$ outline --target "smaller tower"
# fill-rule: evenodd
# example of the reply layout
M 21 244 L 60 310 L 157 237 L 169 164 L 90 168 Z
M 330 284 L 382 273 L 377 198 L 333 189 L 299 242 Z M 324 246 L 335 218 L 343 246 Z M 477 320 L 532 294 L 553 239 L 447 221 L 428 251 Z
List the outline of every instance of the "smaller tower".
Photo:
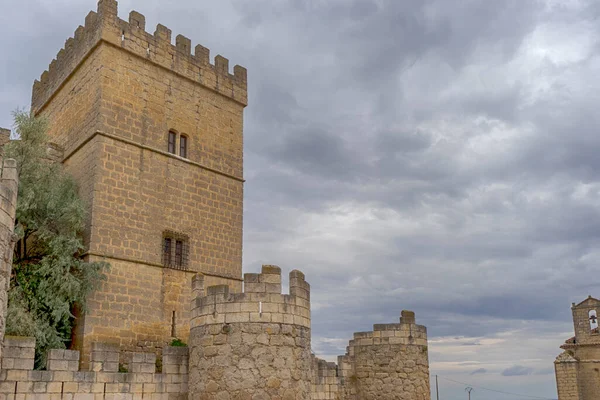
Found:
M 290 295 L 281 295 L 281 271 L 279 267 L 264 265 L 260 274 L 248 273 L 244 275 L 244 293 L 230 293 L 227 285 L 210 286 L 205 290 L 202 276 L 196 275 L 193 282 L 192 318 L 190 335 L 189 398 L 216 399 L 288 399 L 307 400 L 311 398 L 310 286 L 305 280 L 303 273 L 295 270 L 290 273 Z
M 565 351 L 555 360 L 555 370 L 559 400 L 596 400 L 600 391 L 600 369 L 597 364 L 600 359 L 600 334 L 598 326 L 598 317 L 600 313 L 600 300 L 590 297 L 578 304 L 573 303 L 571 308 L 573 317 L 575 336 L 567 340 L 561 347 Z
M 425 326 L 417 325 L 415 321 L 415 312 L 404 310 L 401 313 L 400 323 L 382 324 L 375 324 L 373 331 L 354 333 L 354 339 L 350 340 L 346 355 L 337 357 L 343 389 L 344 398 L 348 400 L 371 399 L 383 399 L 387 400 L 396 399 L 430 400 L 430 391 L 427 338 L 427 331 Z

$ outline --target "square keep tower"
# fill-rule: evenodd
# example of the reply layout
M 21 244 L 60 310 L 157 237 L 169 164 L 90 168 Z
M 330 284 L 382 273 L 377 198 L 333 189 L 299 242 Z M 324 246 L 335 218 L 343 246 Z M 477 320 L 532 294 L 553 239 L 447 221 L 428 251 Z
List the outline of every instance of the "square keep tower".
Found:
M 93 341 L 114 342 L 127 349 L 136 350 L 160 347 L 174 336 L 186 340 L 189 334 L 189 310 L 192 275 L 201 271 L 210 285 L 227 284 L 235 291 L 241 291 L 243 194 L 243 111 L 247 103 L 246 69 L 236 65 L 230 75 L 227 58 L 216 56 L 213 65 L 209 60 L 209 50 L 198 44 L 192 56 L 190 40 L 179 34 L 171 44 L 171 31 L 160 24 L 153 35 L 145 32 L 145 16 L 133 11 L 126 22 L 117 16 L 117 1 L 100 0 L 97 11 L 89 15 L 33 87 L 32 113 L 49 118 L 51 140 L 64 150 L 61 161 L 79 183 L 80 191 L 90 210 L 85 231 L 86 259 L 105 260 L 111 264 L 107 280 L 89 299 L 87 313 L 78 316 L 73 347 L 82 350 L 84 364 Z

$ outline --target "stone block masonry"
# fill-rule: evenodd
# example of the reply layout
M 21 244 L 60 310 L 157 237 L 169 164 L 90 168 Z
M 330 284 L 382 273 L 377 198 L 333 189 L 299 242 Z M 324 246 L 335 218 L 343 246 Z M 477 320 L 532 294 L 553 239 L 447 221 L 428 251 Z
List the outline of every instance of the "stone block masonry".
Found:
M 278 266 L 264 265 L 260 274 L 246 274 L 243 293 L 231 293 L 227 285 L 205 286 L 205 277 L 197 273 L 192 280 L 192 292 L 189 348 L 165 346 L 160 352 L 135 352 L 114 343 L 92 343 L 86 367 L 80 369 L 80 352 L 72 350 L 49 350 L 45 371 L 33 371 L 35 340 L 31 338 L 5 337 L 0 376 L 0 399 L 21 400 L 76 400 L 137 399 L 166 400 L 201 399 L 297 400 L 428 399 L 429 389 L 426 328 L 415 324 L 414 313 L 404 310 L 399 324 L 376 324 L 373 331 L 355 333 L 344 356 L 340 356 L 338 365 L 319 359 L 311 354 L 310 287 L 301 271 L 290 272 L 290 294 L 281 294 L 281 271 Z
M 79 352 L 70 350 L 50 350 L 47 359 L 47 368 L 43 371 L 33 371 L 35 339 L 27 338 L 6 337 L 4 341 L 4 353 L 0 375 L 0 399 L 21 400 L 31 399 L 40 400 L 106 400 L 110 399 L 131 400 L 183 400 L 188 399 L 187 348 L 175 348 L 165 347 L 164 352 L 163 372 L 156 373 L 156 354 L 137 352 L 132 354 L 129 372 L 119 372 L 119 363 L 120 349 L 112 344 L 94 343 L 91 358 L 90 371 L 79 370 Z M 179 355 L 173 359 L 172 354 Z
M 572 303 L 572 311 L 575 336 L 567 340 L 561 347 L 564 351 L 556 358 L 554 362 L 558 396 L 559 400 L 597 400 L 600 392 L 600 330 L 598 326 L 600 311 L 600 300 L 590 296 L 579 304 Z
M 18 177 L 16 161 L 11 159 L 2 160 L 0 157 L 1 176 L 0 174 L 0 342 L 4 336 L 9 287 L 12 268 L 12 260 L 14 247 L 16 240 L 14 236 L 15 217 L 17 204 L 18 186 Z M 0 347 L 0 357 L 2 357 L 2 350 Z
M 261 274 L 244 274 L 244 293 L 230 294 L 227 286 L 211 286 L 204 289 L 201 279 L 196 279 L 194 291 L 197 295 L 192 304 L 192 321 L 190 339 L 190 398 L 213 399 L 260 399 L 307 400 L 311 398 L 310 303 L 309 298 L 310 288 L 302 273 L 294 270 L 290 274 L 290 295 L 281 295 L 281 269 L 274 266 L 263 266 Z
M 415 313 L 405 310 L 401 314 L 400 323 L 375 324 L 373 331 L 355 333 L 347 348 L 347 353 L 343 356 L 338 357 L 338 365 L 325 363 L 321 360 L 316 360 L 317 370 L 313 372 L 313 399 L 376 400 L 374 399 L 389 400 L 395 399 L 430 400 L 430 392 L 427 335 L 426 327 L 415 324 Z
M 107 261 L 111 265 L 107 280 L 89 297 L 87 314 L 79 316 L 73 342 L 81 354 L 81 364 L 87 367 L 94 342 L 115 342 L 126 351 L 159 351 L 175 336 L 187 342 L 189 331 L 190 280 L 198 271 L 204 275 L 207 285 L 227 284 L 233 292 L 240 292 L 242 279 L 243 171 L 243 111 L 247 103 L 247 74 L 245 68 L 236 65 L 230 74 L 228 60 L 218 54 L 211 63 L 208 49 L 198 44 L 192 56 L 191 41 L 182 35 L 172 38 L 171 30 L 159 24 L 153 34 L 146 32 L 145 16 L 132 10 L 127 20 L 119 18 L 116 0 L 101 0 L 59 52 L 48 68 L 34 84 L 32 94 L 32 112 L 48 118 L 50 138 L 56 149 L 50 157 L 62 163 L 78 184 L 80 194 L 89 210 L 84 233 L 87 261 Z M 164 261 L 164 237 L 168 231 L 185 241 L 185 262 L 174 268 Z M 169 132 L 176 133 L 176 143 L 169 148 Z M 187 137 L 185 154 L 180 151 L 181 137 Z

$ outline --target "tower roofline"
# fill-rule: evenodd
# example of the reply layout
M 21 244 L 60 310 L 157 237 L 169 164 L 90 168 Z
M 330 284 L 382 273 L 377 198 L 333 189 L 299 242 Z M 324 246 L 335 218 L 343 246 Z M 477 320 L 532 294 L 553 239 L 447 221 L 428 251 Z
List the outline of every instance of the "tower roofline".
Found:
M 90 12 L 85 19 L 85 24 L 77 28 L 72 38 L 67 39 L 64 48 L 59 51 L 56 57 L 50 64 L 48 69 L 42 73 L 40 79 L 34 82 L 32 94 L 32 112 L 37 113 L 43 109 L 47 103 L 77 69 L 102 42 L 121 49 L 194 82 L 234 100 L 244 106 L 247 106 L 247 72 L 244 67 L 237 65 L 233 68 L 233 74 L 229 74 L 229 60 L 218 54 L 214 60 L 214 64 L 210 64 L 210 50 L 200 45 L 196 45 L 193 56 L 191 52 L 191 40 L 182 35 L 177 35 L 175 46 L 171 41 L 172 30 L 158 23 L 155 33 L 151 34 L 145 31 L 145 16 L 135 11 L 130 11 L 128 23 L 118 17 L 117 0 L 99 0 L 97 12 Z
M 591 304 L 589 303 L 593 303 L 590 305 L 596 306 L 600 304 L 600 300 L 596 299 L 590 295 L 586 299 L 577 304 L 573 303 L 572 308 L 577 308 L 581 306 L 586 306 Z

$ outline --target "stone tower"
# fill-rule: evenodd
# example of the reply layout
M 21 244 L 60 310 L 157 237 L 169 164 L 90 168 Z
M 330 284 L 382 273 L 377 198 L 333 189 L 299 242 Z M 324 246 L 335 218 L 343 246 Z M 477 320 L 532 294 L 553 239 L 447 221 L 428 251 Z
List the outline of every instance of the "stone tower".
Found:
M 400 323 L 375 324 L 372 331 L 355 333 L 353 339 L 349 343 L 346 355 L 338 357 L 339 374 L 342 382 L 342 397 L 346 400 L 375 399 L 388 400 L 397 399 L 430 400 L 429 366 L 428 353 L 427 330 L 425 326 L 416 324 L 415 313 L 404 309 L 401 313 Z
M 590 297 L 578 304 L 573 303 L 572 308 L 575 336 L 567 340 L 561 347 L 565 351 L 556 358 L 555 365 L 555 370 L 559 400 L 596 400 L 600 391 L 600 369 L 599 365 L 600 355 L 600 334 L 598 320 L 600 313 L 600 300 Z
M 244 273 L 244 293 L 230 294 L 227 285 L 210 286 L 205 291 L 202 277 L 198 276 L 194 283 L 195 298 L 192 303 L 189 369 L 189 397 L 209 400 L 226 399 L 284 399 L 311 400 L 311 384 L 310 287 L 301 271 L 294 270 L 289 273 L 289 296 L 281 293 L 281 268 L 274 266 L 263 266 L 260 274 Z
M 241 291 L 243 187 L 243 111 L 247 103 L 246 69 L 236 65 L 229 74 L 228 60 L 219 55 L 211 65 L 208 50 L 198 44 L 192 56 L 190 40 L 179 34 L 172 45 L 171 30 L 159 24 L 153 34 L 145 32 L 145 17 L 133 10 L 126 22 L 117 16 L 117 1 L 99 0 L 97 12 L 90 12 L 84 21 L 33 87 L 32 112 L 49 118 L 51 140 L 63 150 L 61 161 L 77 181 L 90 211 L 85 232 L 86 258 L 92 261 L 105 260 L 111 264 L 108 278 L 89 300 L 87 313 L 79 316 L 73 346 L 82 350 L 84 365 L 93 341 L 114 342 L 123 348 L 137 351 L 160 347 L 173 336 L 187 341 L 189 333 L 191 277 L 201 271 L 209 285 L 227 284 L 235 291 Z

